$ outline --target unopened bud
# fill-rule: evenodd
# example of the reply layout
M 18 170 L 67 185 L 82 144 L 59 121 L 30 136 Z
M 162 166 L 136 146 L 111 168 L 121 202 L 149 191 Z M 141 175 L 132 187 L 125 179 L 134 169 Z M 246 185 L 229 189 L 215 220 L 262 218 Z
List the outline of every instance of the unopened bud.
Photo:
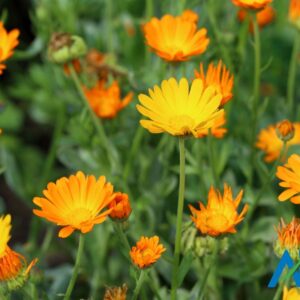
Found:
M 288 120 L 283 120 L 277 124 L 276 129 L 277 136 L 284 142 L 286 142 L 292 139 L 293 138 L 295 133 L 295 129 L 292 123 Z

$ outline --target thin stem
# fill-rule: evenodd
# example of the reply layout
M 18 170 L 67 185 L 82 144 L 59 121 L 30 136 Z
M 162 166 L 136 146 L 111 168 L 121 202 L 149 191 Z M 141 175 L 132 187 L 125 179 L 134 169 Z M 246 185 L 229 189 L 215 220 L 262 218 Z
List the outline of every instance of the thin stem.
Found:
M 184 138 L 180 136 L 179 140 L 180 162 L 180 167 L 179 190 L 178 200 L 177 217 L 176 228 L 175 249 L 173 263 L 172 283 L 171 294 L 171 300 L 175 300 L 178 286 L 178 272 L 180 260 L 181 242 L 182 227 L 182 223 L 184 203 L 185 180 L 185 151 Z
M 212 171 L 213 178 L 215 187 L 219 188 L 220 182 L 218 175 L 216 162 L 215 158 L 215 154 L 213 142 L 213 137 L 211 133 L 211 130 L 209 130 L 209 133 L 207 137 L 207 145 L 210 167 Z
M 142 270 L 141 270 L 139 278 L 136 284 L 136 285 L 133 295 L 132 300 L 134 300 L 138 299 L 138 296 L 143 283 L 146 276 L 146 271 Z
M 64 298 L 64 300 L 69 300 L 71 296 L 71 294 L 75 285 L 78 274 L 79 269 L 84 246 L 84 234 L 80 234 L 79 240 L 79 244 L 78 248 L 77 253 L 75 264 L 73 271 L 72 277 L 71 278 L 66 292 Z
M 126 248 L 126 252 L 127 254 L 126 258 L 129 259 L 128 254 L 129 253 L 131 249 L 127 236 L 125 234 L 121 223 L 115 222 L 113 222 L 113 225 L 115 230 L 121 241 Z
M 295 116 L 294 105 L 295 82 L 296 78 L 297 70 L 297 57 L 299 52 L 300 42 L 300 32 L 298 31 L 297 30 L 297 35 L 294 40 L 294 43 L 291 57 L 289 67 L 288 79 L 287 86 L 287 96 L 288 112 L 290 116 L 291 120 L 293 120 Z

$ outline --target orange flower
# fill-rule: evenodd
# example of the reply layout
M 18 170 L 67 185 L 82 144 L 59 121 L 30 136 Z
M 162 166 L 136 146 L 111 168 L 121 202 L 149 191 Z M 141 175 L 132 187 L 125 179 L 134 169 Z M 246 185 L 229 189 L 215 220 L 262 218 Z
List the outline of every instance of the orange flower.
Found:
M 300 156 L 296 154 L 292 154 L 288 159 L 287 163 L 283 166 L 278 166 L 276 176 L 281 180 L 283 180 L 278 185 L 287 189 L 279 195 L 278 200 L 281 201 L 285 201 L 289 199 L 292 203 L 296 204 L 300 204 Z
M 56 183 L 50 182 L 47 187 L 43 192 L 45 198 L 35 197 L 32 201 L 41 208 L 41 210 L 35 209 L 32 211 L 38 216 L 44 218 L 58 225 L 63 227 L 59 232 L 59 237 L 65 238 L 72 234 L 74 230 L 79 230 L 83 233 L 89 232 L 93 229 L 94 225 L 99 224 L 104 222 L 111 211 L 111 208 L 103 212 L 113 199 L 113 186 L 109 183 L 106 182 L 106 178 L 104 176 L 100 176 L 97 180 L 93 175 L 87 176 L 80 171 L 68 178 L 64 177 L 57 180 Z
M 148 267 L 153 264 L 160 258 L 162 253 L 166 251 L 166 250 L 162 244 L 159 244 L 159 238 L 160 237 L 156 236 L 150 238 L 142 236 L 140 240 L 137 242 L 136 246 L 132 247 L 130 254 L 133 263 L 137 266 L 142 269 Z
M 116 117 L 117 113 L 128 105 L 132 100 L 133 94 L 132 92 L 128 93 L 121 101 L 120 94 L 120 89 L 117 81 L 113 81 L 110 87 L 105 87 L 104 81 L 99 80 L 95 87 L 91 89 L 84 87 L 85 94 L 88 99 L 91 106 L 94 111 L 100 118 L 109 119 Z
M 283 292 L 283 296 L 282 300 L 300 300 L 300 289 L 295 287 L 288 289 L 285 285 Z
M 289 20 L 293 23 L 298 23 L 296 22 L 300 20 L 300 0 L 292 0 L 290 1 L 289 12 Z
M 263 9 L 264 7 L 272 2 L 272 0 L 232 0 L 233 4 L 240 7 L 247 9 L 255 9 L 253 10 Z
M 242 199 L 243 191 L 239 193 L 235 200 L 233 200 L 232 191 L 230 187 L 224 184 L 224 192 L 223 197 L 220 192 L 211 187 L 208 196 L 208 203 L 206 207 L 199 201 L 200 210 L 195 209 L 193 206 L 189 205 L 192 214 L 191 218 L 195 225 L 202 234 L 207 235 L 214 236 L 218 236 L 227 233 L 236 233 L 236 229 L 235 226 L 242 221 L 248 209 L 247 203 L 243 208 L 240 214 L 238 214 L 237 209 Z
M 266 6 L 266 7 L 256 13 L 256 17 L 258 24 L 259 28 L 261 28 L 261 29 L 272 22 L 274 20 L 275 16 L 275 10 L 270 6 Z M 238 11 L 238 17 L 239 21 L 243 22 L 246 18 L 248 14 L 247 10 L 242 9 Z M 253 32 L 253 23 L 251 19 L 249 26 L 249 31 L 252 32 Z
M 13 50 L 19 43 L 18 37 L 20 33 L 18 29 L 14 29 L 8 33 L 4 27 L 3 23 L 0 20 L 0 74 L 2 74 L 4 69 L 7 67 L 2 63 L 13 55 Z
M 143 30 L 147 44 L 157 55 L 167 61 L 186 61 L 192 56 L 199 55 L 206 51 L 209 41 L 207 37 L 207 31 L 204 27 L 197 31 L 197 26 L 198 16 L 193 12 L 189 10 L 184 12 L 181 16 L 164 15 L 161 19 L 153 18 L 143 26 Z
M 283 141 L 288 141 L 292 139 L 294 137 L 295 131 L 294 125 L 288 120 L 284 120 L 280 122 L 279 122 L 276 127 L 276 131 L 279 138 Z
M 215 118 L 214 123 L 210 130 L 208 129 L 204 129 L 199 131 L 198 134 L 199 139 L 208 135 L 210 131 L 213 136 L 217 138 L 223 138 L 226 133 L 227 133 L 227 129 L 221 126 L 225 125 L 226 121 L 226 117 L 225 112 L 224 110 L 221 115 L 216 120 Z
M 114 219 L 125 220 L 130 216 L 132 210 L 130 204 L 129 199 L 127 194 L 118 192 L 119 193 L 115 193 L 112 201 L 109 205 L 108 207 L 111 209 L 112 209 L 110 214 L 109 216 Z
M 270 125 L 266 128 L 261 130 L 258 136 L 257 142 L 256 143 L 256 147 L 260 149 L 266 153 L 265 157 L 264 158 L 265 161 L 270 163 L 278 158 L 281 152 L 284 142 L 277 136 L 276 129 L 276 125 Z M 293 138 L 286 143 L 287 148 L 293 145 L 295 145 L 300 144 L 300 123 L 293 123 L 293 125 L 295 129 L 295 133 Z
M 205 75 L 204 71 L 202 62 L 200 66 L 200 73 L 196 70 L 194 71 L 196 79 L 197 78 L 201 78 L 203 82 L 205 87 L 212 85 L 216 87 L 218 93 L 222 94 L 221 106 L 222 106 L 228 102 L 232 97 L 232 91 L 234 80 L 234 76 L 230 74 L 226 67 L 222 62 L 221 59 L 216 67 L 215 67 L 213 63 L 210 63 L 207 71 Z
M 126 300 L 127 291 L 128 289 L 126 284 L 122 284 L 124 285 L 121 287 L 114 287 L 106 288 L 104 298 L 103 300 Z

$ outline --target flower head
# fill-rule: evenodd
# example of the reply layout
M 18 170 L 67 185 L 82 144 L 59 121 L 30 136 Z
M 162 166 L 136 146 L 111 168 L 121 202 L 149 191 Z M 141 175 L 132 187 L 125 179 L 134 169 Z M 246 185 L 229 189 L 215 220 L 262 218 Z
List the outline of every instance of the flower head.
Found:
M 132 210 L 131 207 L 129 200 L 129 198 L 127 194 L 118 192 L 119 193 L 115 193 L 112 201 L 109 205 L 109 208 L 112 209 L 110 214 L 109 215 L 112 219 L 125 220 L 130 216 Z
M 211 187 L 208 196 L 208 203 L 206 207 L 199 201 L 200 210 L 195 209 L 193 206 L 189 205 L 191 212 L 192 216 L 191 218 L 195 225 L 198 229 L 203 235 L 218 236 L 227 233 L 236 233 L 236 229 L 235 226 L 240 223 L 243 219 L 248 209 L 247 203 L 243 208 L 240 214 L 238 214 L 237 210 L 242 198 L 243 192 L 242 190 L 235 199 L 233 199 L 232 192 L 231 188 L 225 184 L 224 187 L 224 192 L 223 197 L 220 192 Z
M 273 0 L 232 0 L 233 4 L 240 7 L 247 9 L 252 9 L 256 10 L 263 9 L 266 5 L 270 4 Z
M 95 87 L 91 89 L 84 88 L 86 97 L 87 97 L 91 106 L 94 111 L 100 118 L 109 119 L 116 117 L 117 113 L 128 105 L 132 100 L 133 96 L 132 92 L 128 93 L 121 101 L 121 95 L 120 88 L 117 81 L 113 81 L 113 83 L 108 87 L 105 86 L 105 81 L 99 80 Z
M 278 136 L 276 132 L 276 124 L 274 125 L 270 125 L 266 128 L 261 130 L 258 136 L 256 144 L 256 147 L 260 149 L 265 152 L 266 156 L 265 154 L 264 160 L 267 162 L 271 162 L 277 159 L 279 156 L 283 147 L 284 143 Z M 286 143 L 287 150 L 290 146 L 300 144 L 300 123 L 293 123 L 293 126 L 295 130 L 294 137 Z
M 287 189 L 279 195 L 278 200 L 281 201 L 285 201 L 290 199 L 291 202 L 295 204 L 300 204 L 300 156 L 296 154 L 292 154 L 288 159 L 287 163 L 283 166 L 278 166 L 276 176 L 281 180 L 283 180 L 278 185 Z
M 198 15 L 189 10 L 182 13 L 182 15 L 175 17 L 171 15 L 164 15 L 161 19 L 153 18 L 143 26 L 143 30 L 146 42 L 155 53 L 166 61 L 186 61 L 192 56 L 199 55 L 206 51 L 209 41 L 207 37 L 207 30 L 204 28 L 197 30 Z
M 295 287 L 288 289 L 285 285 L 283 291 L 283 296 L 282 300 L 300 300 L 300 289 Z
M 288 120 L 284 120 L 280 122 L 279 122 L 276 127 L 276 131 L 277 135 L 282 141 L 286 141 L 286 142 L 290 140 L 294 137 L 295 131 L 294 125 Z
M 13 55 L 13 50 L 19 43 L 18 37 L 19 37 L 20 32 L 18 29 L 14 29 L 8 33 L 4 26 L 2 22 L 0 22 L 0 74 L 2 74 L 4 69 L 7 67 L 2 63 Z
M 122 284 L 124 285 L 121 287 L 112 287 L 106 288 L 104 298 L 103 300 L 126 300 L 126 297 L 128 288 L 126 284 Z
M 130 256 L 133 263 L 137 266 L 142 269 L 148 267 L 153 264 L 160 258 L 162 253 L 166 251 L 166 250 L 162 244 L 159 244 L 159 238 L 158 236 L 154 236 L 150 238 L 142 236 L 140 240 L 137 242 L 136 246 L 133 246 L 130 252 Z
M 93 229 L 94 225 L 104 222 L 111 211 L 111 209 L 103 211 L 113 199 L 113 186 L 109 183 L 107 183 L 105 177 L 101 176 L 97 179 L 93 175 L 86 176 L 80 171 L 73 175 L 72 174 L 69 178 L 63 177 L 57 180 L 56 183 L 50 182 L 47 187 L 43 192 L 45 198 L 35 197 L 32 201 L 42 209 L 33 209 L 34 214 L 58 225 L 63 227 L 59 232 L 59 237 L 65 238 L 72 234 L 74 230 L 79 230 L 83 233 L 89 232 Z
M 289 18 L 290 22 L 297 25 L 298 24 L 299 26 L 300 20 L 300 0 L 290 0 L 289 13 Z
M 220 93 L 222 94 L 222 98 L 221 103 L 222 106 L 228 102 L 232 97 L 232 91 L 234 80 L 234 78 L 232 74 L 227 70 L 225 65 L 221 62 L 221 59 L 215 67 L 213 63 L 209 64 L 206 74 L 205 75 L 202 62 L 200 65 L 200 72 L 196 71 L 195 69 L 195 74 L 196 78 L 201 78 L 203 82 L 205 87 L 211 85 L 215 86 L 216 90 Z
M 222 95 L 216 91 L 214 86 L 205 87 L 201 79 L 194 79 L 189 90 L 188 79 L 182 78 L 178 83 L 175 78 L 162 81 L 161 87 L 154 86 L 153 90 L 149 88 L 149 96 L 142 94 L 138 95 L 141 105 L 137 105 L 138 111 L 151 120 L 141 120 L 140 124 L 145 128 L 152 133 L 159 133 L 166 132 L 175 136 L 193 135 L 198 138 L 198 132 L 211 128 L 215 123 L 215 119 L 220 118 L 222 112 L 219 108 L 222 99 Z

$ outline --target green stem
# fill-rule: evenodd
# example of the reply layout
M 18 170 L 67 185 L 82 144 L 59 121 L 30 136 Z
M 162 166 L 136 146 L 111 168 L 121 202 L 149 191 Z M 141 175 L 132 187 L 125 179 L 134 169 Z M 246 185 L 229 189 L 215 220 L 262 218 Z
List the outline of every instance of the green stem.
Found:
M 297 70 L 297 57 L 299 52 L 300 42 L 300 31 L 297 31 L 297 35 L 294 40 L 294 43 L 291 57 L 289 67 L 288 79 L 287 86 L 287 98 L 288 112 L 290 116 L 291 120 L 293 120 L 295 116 L 294 105 L 295 82 L 296 78 Z
M 72 277 L 71 278 L 66 292 L 64 298 L 64 300 L 69 300 L 71 296 L 71 294 L 75 285 L 79 270 L 81 259 L 83 253 L 84 243 L 84 234 L 81 233 L 79 239 L 79 244 L 78 248 L 77 253 L 75 264 L 73 271 Z
M 178 286 L 178 272 L 180 260 L 181 245 L 182 223 L 184 203 L 185 180 L 185 152 L 184 137 L 180 137 L 179 140 L 180 162 L 180 166 L 179 189 L 178 201 L 177 216 L 176 229 L 175 248 L 173 264 L 172 282 L 171 293 L 171 300 L 175 300 Z
M 209 130 L 209 133 L 207 137 L 207 145 L 210 167 L 212 171 L 213 178 L 214 184 L 216 188 L 219 188 L 220 184 L 220 181 L 218 175 L 216 162 L 215 158 L 215 154 L 213 142 L 213 137 L 211 133 L 211 130 Z
M 126 248 L 126 254 L 127 252 L 128 254 L 131 249 L 129 242 L 126 235 L 125 234 L 122 227 L 122 224 L 118 222 L 113 222 L 114 228 L 116 232 L 121 240 L 123 244 Z
M 146 271 L 142 270 L 141 270 L 139 278 L 136 284 L 136 285 L 133 295 L 132 300 L 134 300 L 138 299 L 138 296 L 143 283 L 146 276 Z

